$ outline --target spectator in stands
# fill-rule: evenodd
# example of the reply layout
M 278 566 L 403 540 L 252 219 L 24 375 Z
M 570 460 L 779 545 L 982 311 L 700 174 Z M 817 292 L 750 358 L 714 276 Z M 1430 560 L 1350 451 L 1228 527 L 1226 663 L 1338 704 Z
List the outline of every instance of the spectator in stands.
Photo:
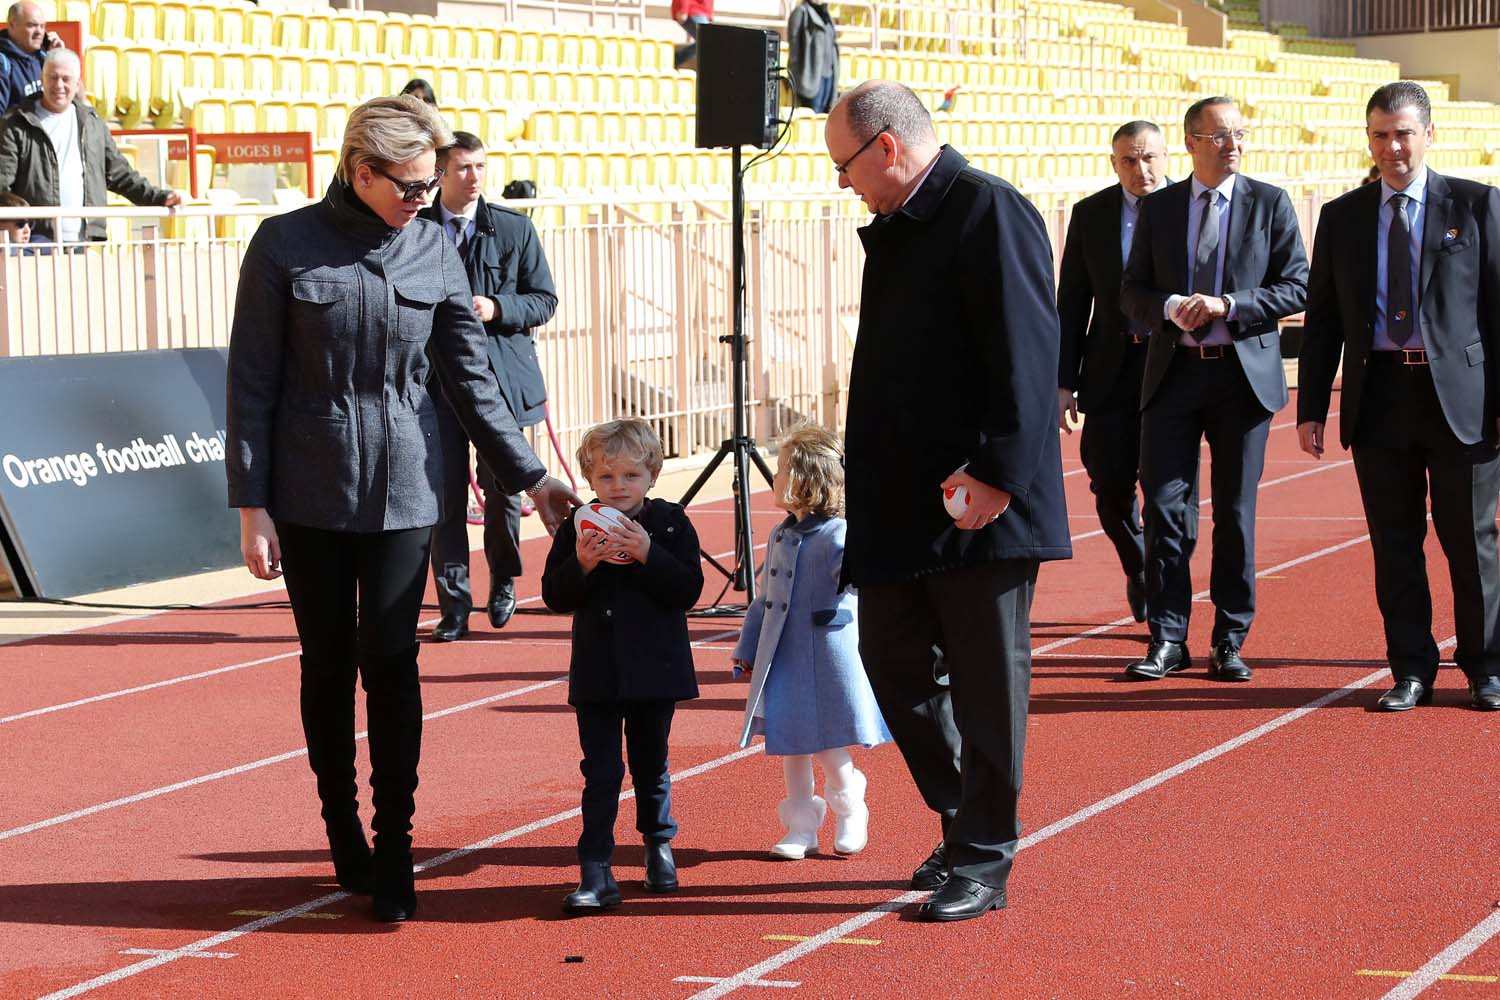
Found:
M 713 20 L 714 11 L 713 0 L 671 0 L 671 16 L 683 29 L 690 39 L 689 43 L 676 47 L 674 55 L 674 65 L 679 68 L 696 59 L 696 46 L 699 28 Z
M 120 153 L 106 124 L 86 101 L 78 99 L 82 69 L 77 55 L 67 49 L 53 49 L 47 53 L 42 76 L 43 88 L 0 119 L 0 189 L 16 193 L 35 206 L 58 206 L 68 208 L 105 205 L 106 190 L 123 196 L 135 204 L 174 207 L 182 203 L 180 193 L 151 185 Z M 63 218 L 61 233 L 52 233 L 50 220 L 40 220 L 34 228 L 35 238 L 67 242 L 106 239 L 104 219 Z
M 461 260 L 440 227 L 417 217 L 427 195 L 439 185 L 435 149 L 451 142 L 451 132 L 436 111 L 412 96 L 374 98 L 357 108 L 348 121 L 334 181 L 322 202 L 262 222 L 243 257 L 230 342 L 227 409 L 229 505 L 240 509 L 242 551 L 248 569 L 260 580 L 284 575 L 301 646 L 301 716 L 338 881 L 349 892 L 373 892 L 376 919 L 403 922 L 416 911 L 410 838 L 422 725 L 416 637 L 433 525 L 438 519 L 442 459 L 434 408 L 425 386 L 435 370 L 479 450 L 509 492 L 529 491 L 550 531 L 582 500 L 547 474 L 518 430 L 495 380 Z M 373 857 L 358 815 L 354 734 L 356 674 L 366 690 L 375 836 Z
M 517 424 L 524 429 L 544 420 L 547 395 L 531 332 L 551 319 L 558 302 L 545 254 L 530 219 L 518 212 L 487 203 L 483 196 L 486 168 L 485 146 L 476 135 L 458 130 L 451 145 L 438 153 L 438 165 L 443 171 L 439 199 L 421 214 L 440 225 L 457 248 L 470 282 L 473 308 L 485 328 L 489 366 L 498 378 L 502 394 Z M 440 390 L 432 392 L 438 413 L 444 460 L 441 516 L 432 536 L 432 567 L 442 617 L 432 633 L 436 641 L 453 641 L 467 634 L 472 601 L 469 574 L 469 543 L 466 518 L 469 489 L 469 438 Z M 484 494 L 484 550 L 490 576 L 487 612 L 492 627 L 505 627 L 517 607 L 513 580 L 523 572 L 519 542 L 522 496 L 506 489 L 485 461 L 478 462 L 478 478 Z
M 1210 451 L 1213 529 L 1210 595 L 1215 611 L 1208 676 L 1223 682 L 1248 682 L 1253 673 L 1240 654 L 1255 613 L 1255 522 L 1257 494 L 1272 416 L 1289 401 L 1280 348 L 1279 321 L 1305 306 L 1308 266 L 1295 214 L 1286 190 L 1240 175 L 1240 158 L 1247 132 L 1234 100 L 1215 96 L 1193 103 L 1183 121 L 1193 176 L 1143 199 L 1121 290 L 1121 304 L 1129 321 L 1150 329 L 1141 395 L 1142 415 L 1140 477 L 1144 498 L 1150 641 L 1145 659 L 1127 666 L 1126 677 L 1153 681 L 1191 665 L 1186 640 L 1193 603 L 1190 561 L 1197 541 L 1199 512 L 1195 489 L 1204 438 Z
M 41 89 L 43 58 L 49 50 L 61 47 L 62 43 L 56 33 L 46 31 L 47 19 L 40 5 L 22 0 L 9 7 L 6 29 L 0 30 L 0 112 L 8 111 Z
M 877 217 L 860 232 L 866 255 L 847 416 L 847 534 L 842 582 L 859 586 L 859 649 L 882 713 L 927 805 L 939 814 L 944 839 L 912 875 L 912 888 L 935 890 L 919 915 L 935 922 L 969 919 L 1002 907 L 1020 831 L 1017 809 L 1027 720 L 1031 658 L 1029 617 L 1040 561 L 1070 557 L 1054 390 L 1059 350 L 1051 246 L 1041 215 L 1013 186 L 971 167 L 955 149 L 937 143 L 928 111 L 914 92 L 892 81 L 870 81 L 849 91 L 830 111 L 824 137 L 842 188 L 851 188 Z M 969 507 L 956 522 L 944 510 L 943 489 L 967 489 Z M 942 646 L 949 685 L 935 675 L 933 644 Z
M 826 113 L 832 105 L 837 89 L 839 57 L 835 23 L 826 3 L 803 0 L 793 10 L 788 20 L 789 68 L 795 107 L 810 107 L 814 113 Z
M 401 94 L 414 96 L 425 103 L 434 107 L 438 106 L 438 100 L 430 83 L 425 78 L 413 78 L 403 87 Z
M 1376 89 L 1366 105 L 1367 137 L 1381 180 L 1325 204 L 1317 227 L 1300 365 L 1298 431 L 1302 450 L 1321 458 L 1333 384 L 1341 367 L 1340 442 L 1352 455 L 1371 539 L 1375 593 L 1384 624 L 1387 658 L 1395 684 L 1377 703 L 1384 711 L 1405 711 L 1431 701 L 1441 652 L 1433 637 L 1433 603 L 1424 547 L 1428 514 L 1449 567 L 1456 644 L 1454 661 L 1467 678 L 1472 708 L 1500 711 L 1500 555 L 1497 551 L 1496 505 L 1500 497 L 1500 457 L 1495 420 L 1500 411 L 1495 368 L 1500 360 L 1500 192 L 1486 183 L 1440 174 L 1423 165 L 1434 136 L 1429 95 L 1414 81 L 1397 81 Z
M 0 219 L 0 228 L 9 244 L 30 244 L 33 223 L 30 219 Z M 0 196 L 0 213 L 9 208 L 26 208 L 31 206 L 24 198 L 9 192 L 2 192 Z
M 1072 210 L 1059 275 L 1057 304 L 1061 327 L 1059 378 L 1059 426 L 1070 435 L 1081 410 L 1088 416 L 1083 424 L 1080 450 L 1103 531 L 1114 545 L 1126 577 L 1126 600 L 1137 622 L 1146 622 L 1145 554 L 1137 491 L 1140 442 L 1139 399 L 1150 328 L 1127 320 L 1120 309 L 1120 281 L 1138 218 L 1140 199 L 1171 182 L 1165 175 L 1167 152 L 1161 130 L 1152 122 L 1139 120 L 1122 125 L 1113 136 L 1110 163 L 1120 182 L 1080 201 Z

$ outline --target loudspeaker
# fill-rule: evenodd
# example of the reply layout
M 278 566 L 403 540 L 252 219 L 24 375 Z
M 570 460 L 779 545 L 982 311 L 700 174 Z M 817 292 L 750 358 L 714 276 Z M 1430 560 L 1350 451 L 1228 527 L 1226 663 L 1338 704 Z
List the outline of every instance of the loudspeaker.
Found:
M 775 144 L 778 126 L 780 92 L 779 38 L 773 31 L 708 23 L 700 25 L 697 40 L 697 103 L 696 146 L 700 148 L 746 146 L 769 148 Z

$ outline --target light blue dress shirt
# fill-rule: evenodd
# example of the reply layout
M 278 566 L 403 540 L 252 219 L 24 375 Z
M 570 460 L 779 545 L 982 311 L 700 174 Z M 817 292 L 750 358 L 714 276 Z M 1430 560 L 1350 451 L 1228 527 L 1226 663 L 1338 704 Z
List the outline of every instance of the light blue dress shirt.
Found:
M 1232 197 L 1236 176 L 1231 174 L 1215 188 L 1219 197 L 1219 241 L 1214 281 L 1215 294 L 1222 295 L 1224 269 L 1227 256 Z M 1202 194 L 1210 189 L 1194 176 L 1190 180 L 1191 199 L 1189 204 L 1186 251 L 1186 272 L 1191 283 L 1203 210 Z M 1226 320 L 1234 320 L 1236 309 L 1231 295 L 1227 318 L 1215 320 L 1201 339 L 1195 339 L 1190 333 L 1184 333 L 1177 342 L 1187 346 L 1233 344 Z M 1171 310 L 1188 295 L 1173 295 L 1168 298 L 1163 315 L 1170 319 Z
M 1134 235 L 1135 228 L 1139 213 L 1139 198 L 1122 187 L 1122 201 L 1120 217 L 1121 249 L 1122 265 L 1128 261 Z
M 465 224 L 463 231 L 463 241 L 455 240 L 456 244 L 473 238 L 476 226 L 473 215 L 459 215 L 451 212 L 439 201 L 439 212 L 446 234 L 450 239 L 454 239 L 455 229 L 452 219 L 462 219 Z
M 1424 166 L 1403 191 L 1398 192 L 1381 180 L 1381 206 L 1379 210 L 1376 240 L 1376 305 L 1372 344 L 1372 350 L 1385 351 L 1423 348 L 1420 318 L 1420 278 L 1427 172 Z M 1398 193 L 1407 195 L 1406 212 L 1410 223 L 1411 237 L 1411 273 L 1413 334 L 1405 345 L 1397 345 L 1389 338 L 1387 324 L 1388 245 L 1389 231 L 1394 218 L 1393 196 Z

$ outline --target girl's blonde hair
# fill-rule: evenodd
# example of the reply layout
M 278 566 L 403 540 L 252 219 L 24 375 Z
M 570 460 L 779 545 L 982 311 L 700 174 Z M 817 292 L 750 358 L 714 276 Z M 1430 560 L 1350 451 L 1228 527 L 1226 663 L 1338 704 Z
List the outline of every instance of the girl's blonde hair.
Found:
M 787 507 L 804 509 L 813 514 L 838 517 L 844 514 L 844 448 L 837 435 L 823 427 L 804 423 L 791 428 L 781 439 L 782 461 L 787 463 L 787 486 L 781 500 Z
M 602 454 L 607 460 L 625 456 L 646 466 L 653 478 L 659 474 L 664 462 L 663 448 L 658 436 L 647 422 L 638 418 L 625 418 L 600 424 L 586 432 L 578 448 L 577 457 L 584 479 L 591 479 L 596 456 Z
M 427 152 L 443 148 L 453 143 L 453 133 L 435 108 L 410 95 L 399 95 L 392 97 L 377 97 L 363 103 L 350 115 L 344 135 L 336 176 L 346 183 L 352 184 L 358 167 L 367 163 L 373 166 L 392 166 L 409 161 Z

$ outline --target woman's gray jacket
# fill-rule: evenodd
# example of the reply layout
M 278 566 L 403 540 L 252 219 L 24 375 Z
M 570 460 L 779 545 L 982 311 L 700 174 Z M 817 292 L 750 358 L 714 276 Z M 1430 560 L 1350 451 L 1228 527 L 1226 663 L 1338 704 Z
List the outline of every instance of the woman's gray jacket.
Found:
M 474 312 L 462 260 L 440 226 L 419 218 L 400 230 L 387 226 L 337 180 L 322 202 L 263 222 L 248 246 L 241 268 L 229 353 L 227 469 L 230 507 L 266 507 L 274 520 L 337 531 L 372 532 L 428 526 L 438 521 L 442 456 L 435 409 L 426 387 L 434 366 L 469 438 L 509 493 L 517 493 L 539 481 L 545 471 L 514 422 L 488 362 L 486 334 Z

